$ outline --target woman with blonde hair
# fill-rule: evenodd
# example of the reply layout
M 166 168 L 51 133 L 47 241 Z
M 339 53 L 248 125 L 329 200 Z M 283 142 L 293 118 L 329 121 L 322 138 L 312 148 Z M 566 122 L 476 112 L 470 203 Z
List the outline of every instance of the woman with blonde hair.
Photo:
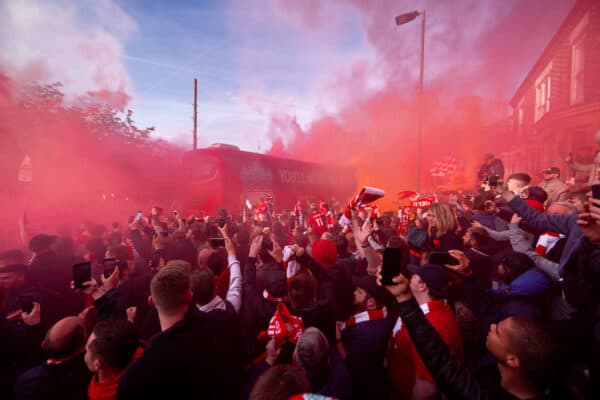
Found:
M 428 236 L 430 244 L 430 248 L 435 251 L 446 251 L 454 249 L 463 250 L 463 241 L 461 237 L 457 235 L 458 223 L 451 205 L 447 203 L 440 202 L 432 204 L 427 213 L 427 221 L 429 226 L 428 231 Z

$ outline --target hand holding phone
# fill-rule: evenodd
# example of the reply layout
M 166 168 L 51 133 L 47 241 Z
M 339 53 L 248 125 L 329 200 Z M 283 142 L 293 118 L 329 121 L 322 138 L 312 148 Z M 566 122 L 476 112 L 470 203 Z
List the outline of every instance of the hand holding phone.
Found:
M 215 237 L 209 239 L 210 246 L 215 249 L 221 247 L 225 247 L 225 239 L 221 237 Z
M 429 264 L 440 265 L 459 265 L 460 263 L 457 259 L 452 256 L 449 252 L 432 252 L 429 259 Z
M 18 297 L 20 308 L 21 311 L 28 314 L 33 310 L 33 296 L 29 295 L 20 295 Z
M 73 265 L 73 276 L 74 288 L 79 289 L 84 288 L 84 283 L 91 281 L 91 262 L 84 262 Z
M 600 200 L 600 183 L 595 184 L 591 185 L 592 197 L 597 200 Z
M 118 260 L 114 258 L 109 258 L 111 259 L 104 259 L 103 264 L 103 274 L 105 278 L 109 278 L 115 270 L 119 265 L 119 260 Z
M 402 250 L 399 248 L 385 248 L 383 258 L 381 272 L 382 279 L 381 280 L 381 285 L 393 285 L 397 284 L 392 280 L 401 273 L 402 261 Z

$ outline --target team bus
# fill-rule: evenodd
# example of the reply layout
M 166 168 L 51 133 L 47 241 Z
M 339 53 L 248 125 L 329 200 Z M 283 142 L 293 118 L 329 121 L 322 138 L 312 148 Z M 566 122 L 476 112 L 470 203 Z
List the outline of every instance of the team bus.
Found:
M 292 210 L 296 201 L 312 201 L 336 199 L 345 201 L 353 195 L 357 188 L 356 170 L 350 166 L 338 166 L 330 164 L 312 163 L 243 151 L 235 146 L 223 144 L 214 144 L 209 147 L 188 152 L 183 155 L 182 172 L 185 179 L 184 208 L 188 210 L 199 210 L 214 216 L 218 209 L 226 208 L 231 213 L 239 213 L 247 198 L 253 205 L 260 198 L 272 194 L 276 210 L 286 209 Z

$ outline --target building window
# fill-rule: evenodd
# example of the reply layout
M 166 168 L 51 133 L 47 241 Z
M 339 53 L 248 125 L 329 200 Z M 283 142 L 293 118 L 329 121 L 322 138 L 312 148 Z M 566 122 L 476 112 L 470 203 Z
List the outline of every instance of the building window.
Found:
M 524 115 L 524 99 L 522 98 L 519 102 L 517 108 L 517 133 L 520 137 L 523 133 Z
M 573 105 L 582 102 L 584 99 L 584 90 L 583 92 L 585 55 L 584 50 L 584 36 L 580 36 L 573 44 L 572 49 L 571 78 L 571 82 L 570 103 Z
M 548 65 L 542 72 L 538 77 L 535 82 L 536 97 L 535 106 L 535 120 L 536 122 L 544 115 L 550 110 L 551 88 L 551 79 L 550 75 L 552 68 L 552 63 L 549 63 Z
M 589 23 L 589 13 L 586 13 L 571 32 L 569 36 L 569 42 L 571 46 L 571 69 L 570 92 L 570 104 L 576 104 L 582 102 L 584 99 L 584 76 L 585 54 L 584 48 L 585 38 L 585 32 Z

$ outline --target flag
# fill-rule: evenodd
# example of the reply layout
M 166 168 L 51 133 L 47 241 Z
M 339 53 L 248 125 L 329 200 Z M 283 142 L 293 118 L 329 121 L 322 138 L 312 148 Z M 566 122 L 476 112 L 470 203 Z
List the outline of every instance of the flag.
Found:
M 398 192 L 398 199 L 403 199 L 413 197 L 417 195 L 417 192 L 409 190 L 403 190 L 405 191 Z
M 457 159 L 450 157 L 446 157 L 436 162 L 430 171 L 432 176 L 436 177 L 440 177 L 453 175 L 456 171 L 457 165 Z

